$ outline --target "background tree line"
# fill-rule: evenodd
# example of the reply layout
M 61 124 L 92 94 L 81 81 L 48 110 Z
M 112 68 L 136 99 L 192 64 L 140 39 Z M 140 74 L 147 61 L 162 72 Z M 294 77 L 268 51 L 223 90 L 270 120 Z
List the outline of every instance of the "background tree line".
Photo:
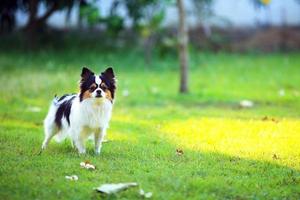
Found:
M 0 34 L 9 34 L 16 30 L 16 15 L 19 10 L 27 15 L 28 19 L 25 25 L 18 30 L 22 33 L 31 49 L 35 47 L 39 40 L 50 28 L 46 21 L 55 13 L 59 11 L 66 11 L 65 20 L 67 24 L 70 20 L 70 15 L 75 8 L 78 9 L 78 18 L 77 31 L 79 32 L 92 30 L 96 27 L 101 26 L 102 31 L 107 39 L 112 38 L 111 43 L 116 43 L 124 31 L 130 30 L 130 34 L 138 41 L 144 52 L 144 59 L 147 64 L 151 63 L 153 51 L 154 48 L 158 46 L 162 54 L 169 51 L 177 50 L 180 62 L 180 92 L 184 93 L 188 92 L 188 66 L 189 56 L 188 52 L 189 36 L 189 31 L 186 22 L 186 16 L 192 11 L 197 18 L 197 24 L 204 27 L 204 31 L 205 35 L 200 37 L 200 44 L 204 39 L 204 37 L 209 37 L 218 46 L 222 41 L 217 37 L 211 37 L 211 28 L 203 26 L 208 17 L 213 15 L 212 5 L 214 0 L 190 0 L 192 10 L 186 10 L 185 5 L 186 1 L 180 0 L 112 0 L 108 15 L 103 15 L 100 9 L 102 4 L 101 0 L 4 0 L 0 1 Z M 170 34 L 162 25 L 166 15 L 166 9 L 170 6 L 176 6 L 178 13 L 178 23 L 175 31 Z M 249 0 L 255 8 L 260 9 L 266 8 L 271 2 L 271 0 Z M 125 14 L 121 15 L 118 11 L 120 8 L 125 10 Z M 125 23 L 126 20 L 130 20 L 131 24 L 129 27 Z M 281 34 L 282 39 L 286 34 Z M 40 12 L 43 7 L 43 13 Z
M 148 64 L 151 60 L 151 54 L 155 41 L 155 36 L 159 33 L 165 14 L 166 7 L 171 4 L 177 4 L 180 22 L 178 26 L 179 37 L 178 44 L 180 63 L 181 81 L 180 92 L 188 92 L 188 47 L 187 49 L 188 38 L 187 27 L 185 22 L 186 13 L 183 1 L 179 0 L 175 2 L 170 0 L 114 0 L 111 5 L 110 11 L 108 16 L 102 16 L 97 5 L 98 1 L 96 0 L 89 1 L 85 0 L 3 0 L 0 4 L 0 24 L 2 32 L 10 32 L 14 30 L 16 25 L 16 12 L 20 10 L 28 14 L 28 20 L 25 26 L 22 28 L 30 44 L 33 45 L 40 34 L 43 34 L 48 27 L 46 22 L 53 13 L 63 10 L 66 10 L 66 20 L 67 22 L 74 7 L 79 6 L 79 23 L 78 27 L 81 28 L 84 21 L 91 27 L 100 24 L 104 25 L 107 34 L 112 36 L 117 37 L 121 31 L 125 29 L 124 20 L 125 22 L 124 16 L 121 16 L 116 11 L 121 6 L 126 9 L 127 16 L 125 16 L 131 20 L 132 24 L 131 29 L 142 38 L 144 49 L 145 60 Z M 213 1 L 209 0 L 194 0 L 197 9 L 205 8 L 205 5 L 208 5 Z M 41 6 L 45 6 L 45 12 L 41 15 L 39 15 Z M 171 40 L 174 44 L 177 44 L 176 40 Z

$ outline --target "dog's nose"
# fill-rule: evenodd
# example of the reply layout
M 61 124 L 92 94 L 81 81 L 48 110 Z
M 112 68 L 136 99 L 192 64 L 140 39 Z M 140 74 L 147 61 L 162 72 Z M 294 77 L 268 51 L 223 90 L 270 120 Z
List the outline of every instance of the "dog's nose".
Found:
M 96 91 L 97 97 L 101 97 L 102 95 L 101 96 L 101 91 L 99 90 Z

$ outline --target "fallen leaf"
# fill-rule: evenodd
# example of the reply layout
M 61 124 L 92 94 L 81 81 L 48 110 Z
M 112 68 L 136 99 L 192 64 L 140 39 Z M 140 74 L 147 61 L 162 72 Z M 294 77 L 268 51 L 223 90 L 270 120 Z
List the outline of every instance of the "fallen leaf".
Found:
M 73 175 L 69 176 L 65 176 L 65 177 L 67 180 L 76 181 L 78 180 L 78 176 L 76 175 Z
M 108 184 L 104 184 L 94 189 L 97 190 L 99 192 L 107 194 L 117 193 L 118 192 L 126 189 L 130 187 L 134 187 L 138 185 L 138 184 L 134 182 L 129 182 L 131 183 L 119 183 L 113 184 L 115 183 Z
M 268 121 L 270 119 L 266 116 L 262 118 L 262 121 Z
M 239 157 L 236 157 L 228 159 L 231 161 L 229 162 L 237 162 L 241 159 Z
M 152 192 L 147 192 L 147 193 L 142 189 L 140 189 L 139 192 L 140 195 L 145 198 L 151 198 L 152 196 Z
M 275 154 L 274 153 L 272 158 L 276 160 L 280 159 L 279 158 L 279 156 Z
M 278 123 L 280 121 L 275 119 L 275 118 L 273 118 L 270 120 L 276 123 Z
M 269 118 L 266 116 L 262 118 L 262 121 L 271 121 L 275 123 L 278 123 L 280 121 L 274 118 Z
M 180 156 L 184 154 L 183 150 L 181 149 L 176 149 L 176 154 Z
M 81 167 L 87 169 L 91 170 L 95 170 L 97 168 L 95 166 L 88 161 L 84 161 L 86 162 L 81 162 L 80 165 Z

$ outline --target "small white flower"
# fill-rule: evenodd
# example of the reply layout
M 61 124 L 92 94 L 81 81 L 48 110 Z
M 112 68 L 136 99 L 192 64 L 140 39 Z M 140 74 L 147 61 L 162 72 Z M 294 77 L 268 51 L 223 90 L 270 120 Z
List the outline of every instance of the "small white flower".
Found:
M 88 169 L 90 169 L 94 170 L 95 168 L 95 166 L 91 164 L 86 164 L 85 168 Z
M 146 197 L 144 198 L 151 198 L 152 196 L 152 192 L 148 192 L 147 193 L 146 192 L 144 196 Z
M 285 96 L 285 90 L 284 89 L 280 89 L 278 92 L 278 95 L 281 96 Z
M 41 108 L 39 107 L 29 107 L 26 109 L 30 112 L 40 112 L 41 110 Z
M 254 106 L 254 103 L 252 101 L 248 100 L 243 100 L 241 101 L 240 102 L 240 106 L 244 108 L 250 108 Z
M 78 180 L 78 176 L 76 175 L 73 175 L 69 176 L 65 176 L 65 177 L 67 180 L 76 181 Z
M 84 163 L 86 162 L 82 162 L 81 161 L 80 166 L 84 168 L 86 164 Z
M 151 91 L 153 94 L 157 94 L 159 91 L 157 87 L 153 87 L 152 86 Z
M 142 188 L 141 190 L 140 188 L 139 193 L 142 197 L 149 198 L 153 197 L 152 196 L 152 192 L 149 192 L 145 193 L 145 192 Z
M 97 168 L 95 166 L 88 162 L 81 162 L 80 165 L 81 167 L 87 169 L 94 170 Z
M 125 89 L 122 91 L 122 95 L 125 97 L 129 96 L 129 90 Z

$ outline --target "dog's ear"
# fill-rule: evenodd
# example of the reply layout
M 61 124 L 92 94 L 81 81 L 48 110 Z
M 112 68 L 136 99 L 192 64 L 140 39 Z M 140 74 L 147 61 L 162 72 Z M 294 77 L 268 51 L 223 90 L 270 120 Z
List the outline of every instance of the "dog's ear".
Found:
M 112 68 L 113 67 L 108 67 L 105 71 L 101 73 L 101 78 L 105 83 L 108 87 L 111 92 L 112 97 L 114 100 L 114 96 L 116 88 L 116 80 L 114 72 Z
M 111 79 L 115 78 L 115 77 L 112 67 L 107 68 L 103 73 L 102 71 L 102 75 L 108 78 L 109 79 Z
M 104 75 L 109 78 L 113 79 L 115 77 L 114 72 L 112 68 L 113 67 L 109 67 L 103 72 L 103 76 Z
M 94 74 L 91 70 L 86 67 L 84 67 L 82 68 L 81 77 L 83 79 L 87 79 L 89 76 Z

